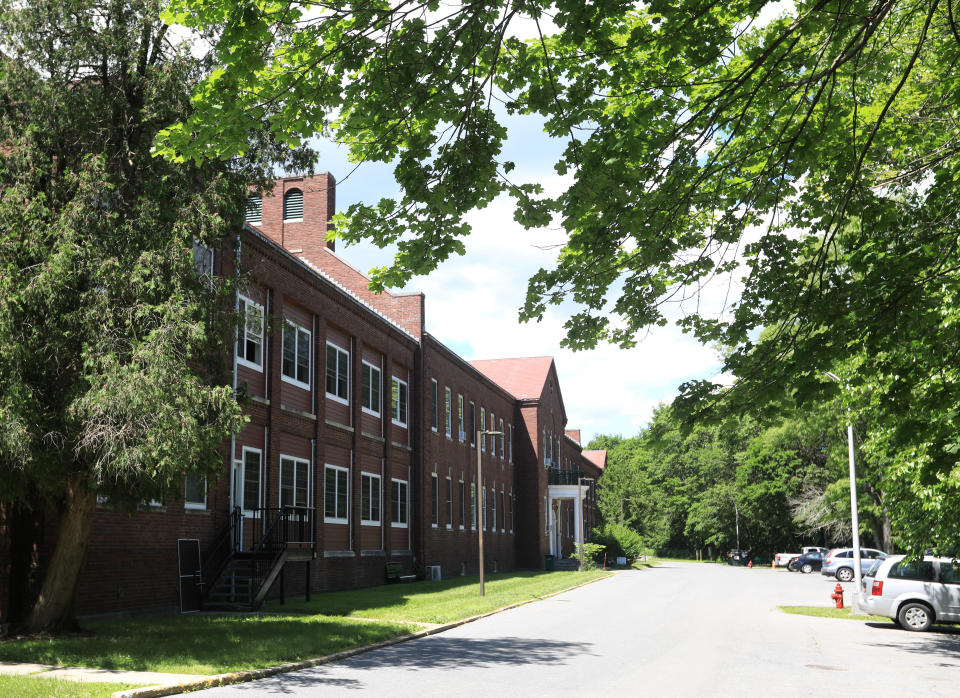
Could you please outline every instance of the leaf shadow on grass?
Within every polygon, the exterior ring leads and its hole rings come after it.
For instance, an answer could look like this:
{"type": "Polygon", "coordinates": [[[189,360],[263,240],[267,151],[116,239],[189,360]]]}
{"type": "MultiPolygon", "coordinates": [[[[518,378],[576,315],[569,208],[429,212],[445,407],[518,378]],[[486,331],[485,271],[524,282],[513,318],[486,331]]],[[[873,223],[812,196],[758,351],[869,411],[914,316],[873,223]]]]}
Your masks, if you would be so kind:
{"type": "Polygon", "coordinates": [[[325,665],[265,679],[248,685],[248,689],[259,693],[282,694],[294,694],[321,689],[340,688],[363,690],[368,688],[361,679],[338,676],[339,671],[374,671],[382,669],[425,670],[433,669],[456,670],[468,667],[494,669],[498,667],[522,665],[560,665],[577,656],[594,656],[591,643],[567,642],[545,639],[506,637],[483,639],[450,637],[437,635],[427,639],[397,645],[356,656],[335,664],[325,665]]]}
{"type": "Polygon", "coordinates": [[[270,616],[160,616],[92,624],[93,637],[70,637],[0,643],[0,660],[43,663],[71,666],[92,666],[110,669],[208,674],[263,667],[317,657],[350,648],[369,644],[409,632],[411,628],[393,624],[313,617],[270,616]]]}

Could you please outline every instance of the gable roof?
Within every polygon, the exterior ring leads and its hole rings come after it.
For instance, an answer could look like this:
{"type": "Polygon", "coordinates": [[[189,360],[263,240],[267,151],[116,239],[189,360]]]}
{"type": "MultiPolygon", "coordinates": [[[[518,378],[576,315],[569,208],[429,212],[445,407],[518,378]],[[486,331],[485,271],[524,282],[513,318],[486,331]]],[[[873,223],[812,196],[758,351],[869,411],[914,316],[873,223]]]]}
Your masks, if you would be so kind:
{"type": "Polygon", "coordinates": [[[547,382],[550,370],[554,359],[550,356],[538,357],[480,360],[470,361],[471,365],[502,387],[518,399],[539,399],[547,382]]]}
{"type": "Polygon", "coordinates": [[[582,456],[602,470],[607,467],[607,451],[584,451],[582,456]]]}
{"type": "Polygon", "coordinates": [[[607,450],[582,450],[582,455],[602,470],[605,468],[607,459],[607,450]]]}

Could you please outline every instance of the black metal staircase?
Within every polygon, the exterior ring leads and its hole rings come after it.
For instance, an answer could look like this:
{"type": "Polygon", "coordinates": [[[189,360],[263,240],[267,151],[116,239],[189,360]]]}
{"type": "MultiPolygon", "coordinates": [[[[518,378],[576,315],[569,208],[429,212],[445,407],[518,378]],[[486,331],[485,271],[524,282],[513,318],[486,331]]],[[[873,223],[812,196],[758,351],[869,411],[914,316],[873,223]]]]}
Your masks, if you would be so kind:
{"type": "Polygon", "coordinates": [[[258,508],[245,517],[238,507],[233,510],[228,520],[218,533],[206,556],[204,580],[203,608],[209,610],[259,610],[272,586],[287,561],[304,561],[312,559],[315,553],[314,524],[314,507],[285,506],[277,508],[258,508]],[[258,541],[248,549],[243,549],[244,538],[258,541]]]}

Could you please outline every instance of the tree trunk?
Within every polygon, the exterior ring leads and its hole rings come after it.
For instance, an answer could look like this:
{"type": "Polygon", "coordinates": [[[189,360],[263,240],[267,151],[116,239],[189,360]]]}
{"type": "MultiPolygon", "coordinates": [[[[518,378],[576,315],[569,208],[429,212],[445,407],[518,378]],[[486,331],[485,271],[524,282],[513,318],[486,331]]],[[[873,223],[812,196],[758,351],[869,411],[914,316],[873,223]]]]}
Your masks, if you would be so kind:
{"type": "Polygon", "coordinates": [[[31,633],[59,631],[70,620],[75,592],[84,561],[91,532],[96,500],[95,492],[88,487],[85,475],[75,474],[68,477],[63,511],[59,521],[57,542],[46,573],[41,591],[26,623],[26,631],[31,633]]]}

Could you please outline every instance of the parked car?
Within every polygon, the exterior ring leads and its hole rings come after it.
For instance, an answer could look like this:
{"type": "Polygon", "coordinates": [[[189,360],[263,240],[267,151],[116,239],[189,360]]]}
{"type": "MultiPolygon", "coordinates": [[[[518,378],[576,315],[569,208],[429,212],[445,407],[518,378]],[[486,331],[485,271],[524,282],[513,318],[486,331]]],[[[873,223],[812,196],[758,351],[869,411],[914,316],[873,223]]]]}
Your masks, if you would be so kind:
{"type": "MultiPolygon", "coordinates": [[[[821,573],[826,576],[835,576],[839,581],[846,582],[854,580],[853,553],[853,548],[838,548],[829,551],[823,562],[821,573]]],[[[888,556],[885,552],[875,549],[861,548],[861,573],[865,572],[873,565],[875,561],[884,559],[888,556]]]]}
{"type": "Polygon", "coordinates": [[[791,572],[796,570],[790,570],[789,564],[801,556],[813,552],[819,552],[824,555],[829,551],[829,549],[816,546],[805,546],[800,553],[776,553],[774,556],[774,561],[777,566],[786,566],[791,572]]]}
{"type": "Polygon", "coordinates": [[[960,623],[960,563],[949,558],[925,556],[920,560],[907,561],[902,554],[875,561],[864,577],[861,597],[863,609],[872,614],[889,617],[904,629],[915,631],[927,631],[935,621],[960,623]]]}
{"type": "Polygon", "coordinates": [[[736,549],[730,549],[726,555],[726,560],[729,565],[746,565],[752,557],[752,554],[750,550],[736,549]]]}
{"type": "Polygon", "coordinates": [[[812,552],[800,556],[791,561],[788,565],[788,570],[795,571],[799,571],[805,574],[809,574],[816,570],[820,570],[823,564],[823,555],[819,552],[812,552]]]}

